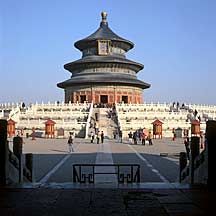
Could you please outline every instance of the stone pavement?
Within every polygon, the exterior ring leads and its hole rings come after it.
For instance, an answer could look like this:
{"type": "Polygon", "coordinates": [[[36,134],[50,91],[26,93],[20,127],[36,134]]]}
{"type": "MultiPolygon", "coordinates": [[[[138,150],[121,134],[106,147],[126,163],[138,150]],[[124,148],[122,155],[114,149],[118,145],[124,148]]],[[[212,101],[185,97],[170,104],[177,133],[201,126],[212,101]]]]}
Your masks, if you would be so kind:
{"type": "MultiPolygon", "coordinates": [[[[105,182],[104,184],[75,184],[70,182],[66,183],[54,183],[40,182],[38,183],[7,186],[7,187],[0,186],[0,216],[9,215],[15,216],[24,215],[46,216],[69,215],[94,216],[98,215],[121,216],[144,215],[148,216],[152,215],[156,216],[165,215],[178,216],[182,215],[186,216],[193,215],[214,215],[214,204],[216,200],[215,192],[211,192],[202,187],[190,187],[190,185],[185,185],[177,183],[157,183],[123,184],[109,184],[105,182]]],[[[24,147],[24,152],[33,151],[35,153],[45,153],[54,154],[57,152],[67,154],[67,145],[65,140],[46,140],[46,145],[44,145],[44,140],[38,140],[35,142],[27,141],[24,147]]],[[[87,145],[79,145],[75,154],[83,152],[98,152],[96,159],[97,163],[102,162],[103,157],[99,157],[106,152],[106,159],[113,163],[110,156],[110,152],[118,152],[129,151],[131,148],[126,148],[122,144],[106,146],[90,145],[89,141],[76,139],[81,143],[87,145]]],[[[168,139],[159,140],[151,147],[148,146],[140,148],[139,152],[152,153],[160,154],[161,153],[167,153],[172,154],[180,151],[184,146],[177,142],[173,143],[168,139]]]]}
{"type": "MultiPolygon", "coordinates": [[[[28,139],[24,138],[23,153],[46,154],[68,154],[68,150],[67,139],[50,139],[38,138],[35,140],[31,140],[29,137],[28,139]]],[[[180,138],[173,142],[171,138],[164,138],[162,139],[154,139],[153,142],[154,146],[150,146],[147,144],[146,146],[142,146],[140,140],[138,145],[132,145],[142,148],[143,151],[148,154],[152,154],[169,153],[169,154],[178,153],[182,151],[185,151],[185,147],[183,143],[183,140],[180,138]]],[[[82,145],[77,149],[76,148],[76,152],[82,153],[87,152],[85,153],[97,152],[98,145],[97,145],[95,140],[94,144],[90,144],[90,139],[76,138],[75,139],[75,147],[80,144],[82,145]]],[[[118,147],[114,149],[114,151],[122,153],[121,145],[122,146],[123,146],[130,143],[127,139],[123,140],[123,143],[119,143],[118,140],[109,139],[105,139],[105,144],[108,140],[109,143],[116,144],[116,145],[111,146],[111,151],[113,152],[113,148],[112,147],[118,147]]],[[[12,151],[12,142],[10,139],[9,146],[12,151]]]]}
{"type": "MultiPolygon", "coordinates": [[[[105,139],[104,144],[91,144],[89,139],[85,139],[75,138],[75,152],[68,157],[68,150],[67,139],[49,139],[37,138],[36,140],[26,139],[23,148],[23,153],[34,153],[35,181],[62,182],[66,182],[71,181],[71,170],[72,164],[89,163],[103,163],[110,164],[133,163],[139,163],[141,166],[141,182],[156,182],[160,181],[167,182],[174,182],[178,181],[178,156],[179,152],[184,151],[185,147],[182,143],[182,139],[173,142],[171,138],[166,138],[154,140],[154,145],[150,146],[148,145],[142,146],[139,141],[139,145],[127,145],[129,144],[128,140],[123,140],[123,143],[120,143],[116,140],[112,140],[105,139]],[[167,156],[160,156],[162,153],[167,156]]],[[[115,177],[110,175],[105,175],[106,181],[115,181],[115,177]]],[[[100,175],[96,175],[97,181],[105,181],[104,177],[100,175]]]]}
{"type": "Polygon", "coordinates": [[[16,188],[10,188],[0,187],[0,215],[2,216],[6,215],[17,216],[21,215],[50,216],[64,215],[81,216],[89,215],[90,216],[102,215],[117,216],[130,216],[134,215],[157,216],[163,215],[180,216],[187,216],[192,215],[196,216],[203,215],[214,215],[215,192],[210,192],[204,188],[176,189],[154,188],[153,184],[151,187],[145,189],[111,188],[71,188],[44,187],[21,188],[20,186],[16,188]]]}

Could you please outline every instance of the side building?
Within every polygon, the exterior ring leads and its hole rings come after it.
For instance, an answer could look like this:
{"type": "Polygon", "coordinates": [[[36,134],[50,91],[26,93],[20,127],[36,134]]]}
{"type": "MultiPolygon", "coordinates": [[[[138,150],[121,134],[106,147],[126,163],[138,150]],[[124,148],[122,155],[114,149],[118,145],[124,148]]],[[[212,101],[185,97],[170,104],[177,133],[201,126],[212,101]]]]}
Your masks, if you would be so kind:
{"type": "Polygon", "coordinates": [[[82,52],[82,58],[76,61],[65,64],[64,68],[73,74],[71,78],[63,82],[57,84],[57,86],[64,89],[65,93],[65,102],[77,103],[83,103],[84,101],[93,102],[95,104],[105,104],[122,103],[120,102],[139,104],[143,103],[143,90],[149,88],[150,84],[143,82],[137,78],[137,73],[144,68],[144,65],[130,60],[126,58],[126,53],[135,46],[133,43],[117,35],[108,27],[107,16],[107,12],[101,12],[102,20],[98,29],[91,35],[79,41],[75,42],[75,47],[82,52]]]}

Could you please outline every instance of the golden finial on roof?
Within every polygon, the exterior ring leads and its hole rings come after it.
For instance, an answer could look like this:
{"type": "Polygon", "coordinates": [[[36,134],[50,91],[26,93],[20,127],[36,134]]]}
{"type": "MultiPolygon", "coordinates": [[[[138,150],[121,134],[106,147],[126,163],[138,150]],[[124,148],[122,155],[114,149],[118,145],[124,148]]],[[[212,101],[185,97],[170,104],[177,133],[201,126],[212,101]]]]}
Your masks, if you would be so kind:
{"type": "Polygon", "coordinates": [[[102,12],[101,14],[102,18],[102,22],[105,23],[107,22],[106,17],[107,19],[107,12],[102,12]]]}

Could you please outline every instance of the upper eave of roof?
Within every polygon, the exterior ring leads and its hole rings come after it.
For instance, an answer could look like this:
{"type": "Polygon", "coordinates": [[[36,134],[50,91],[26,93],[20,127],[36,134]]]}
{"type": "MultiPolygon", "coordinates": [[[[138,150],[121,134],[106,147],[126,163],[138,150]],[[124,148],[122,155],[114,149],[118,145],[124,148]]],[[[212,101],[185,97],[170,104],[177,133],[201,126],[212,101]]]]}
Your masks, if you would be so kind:
{"type": "Polygon", "coordinates": [[[89,46],[87,45],[91,42],[99,40],[109,40],[122,43],[126,45],[125,46],[126,51],[133,48],[134,46],[134,44],[130,41],[123,38],[119,36],[115,33],[108,27],[108,23],[106,19],[107,14],[104,12],[102,12],[102,20],[100,24],[100,26],[94,33],[83,39],[76,42],[75,42],[74,46],[80,50],[82,51],[83,50],[89,46]]]}

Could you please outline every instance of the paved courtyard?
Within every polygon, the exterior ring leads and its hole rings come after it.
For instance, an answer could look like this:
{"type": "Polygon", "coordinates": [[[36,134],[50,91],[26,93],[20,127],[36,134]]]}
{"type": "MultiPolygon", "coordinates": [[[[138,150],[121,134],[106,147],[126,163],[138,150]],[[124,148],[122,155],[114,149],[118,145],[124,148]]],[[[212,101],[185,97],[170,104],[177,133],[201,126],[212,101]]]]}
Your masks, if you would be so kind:
{"type": "MultiPolygon", "coordinates": [[[[168,183],[174,183],[178,182],[179,170],[179,166],[178,164],[179,160],[178,156],[181,151],[185,151],[185,148],[182,139],[178,139],[174,141],[170,138],[157,139],[153,140],[153,145],[149,146],[146,142],[146,146],[142,145],[139,141],[137,145],[130,144],[128,140],[123,140],[123,143],[118,142],[118,140],[106,139],[103,144],[90,143],[89,139],[76,138],[74,143],[75,152],[69,153],[67,139],[51,139],[37,138],[33,140],[30,138],[24,140],[23,153],[34,153],[34,159],[35,181],[45,183],[45,182],[54,183],[72,182],[72,168],[73,164],[117,164],[139,164],[141,171],[141,182],[168,183]]],[[[103,178],[107,180],[108,176],[107,175],[103,178]]],[[[108,182],[111,183],[113,179],[108,182]]]]}
{"type": "MultiPolygon", "coordinates": [[[[67,139],[52,139],[36,138],[36,140],[28,139],[24,138],[23,153],[46,154],[67,154],[68,150],[67,139]]],[[[184,147],[183,140],[180,138],[175,141],[172,141],[172,138],[164,138],[160,139],[153,139],[153,143],[152,147],[147,144],[145,146],[141,145],[141,141],[138,142],[138,145],[131,145],[136,149],[142,152],[149,154],[159,154],[164,152],[172,154],[177,153],[181,151],[185,151],[184,147]]],[[[90,144],[90,139],[75,138],[75,145],[77,148],[75,153],[86,153],[97,152],[98,145],[95,140],[94,144],[90,144]]],[[[112,146],[112,151],[116,153],[121,152],[123,153],[129,149],[123,147],[130,144],[128,140],[123,140],[123,143],[118,142],[118,140],[110,139],[105,139],[105,143],[110,143],[112,146]]]]}
{"type": "Polygon", "coordinates": [[[178,171],[178,153],[185,150],[181,139],[174,142],[168,138],[164,138],[161,140],[154,140],[153,146],[131,145],[126,140],[122,143],[119,143],[115,140],[105,140],[104,144],[90,144],[90,140],[76,138],[75,145],[75,152],[68,153],[67,139],[38,139],[34,141],[30,139],[26,139],[23,148],[24,153],[34,153],[34,160],[36,181],[33,185],[27,183],[4,187],[0,185],[0,215],[48,215],[52,216],[59,215],[113,215],[132,216],[147,215],[145,216],[156,215],[182,215],[186,216],[193,215],[211,215],[210,212],[214,211],[215,193],[208,190],[202,187],[194,187],[179,184],[176,178],[178,171]],[[99,178],[97,184],[72,184],[71,168],[74,163],[98,163],[105,162],[110,163],[140,163],[142,173],[140,184],[130,184],[116,185],[115,182],[106,182],[106,180],[115,180],[107,178],[99,178]]]}

